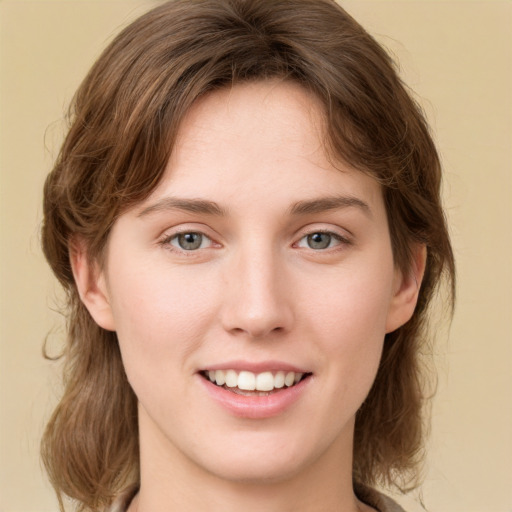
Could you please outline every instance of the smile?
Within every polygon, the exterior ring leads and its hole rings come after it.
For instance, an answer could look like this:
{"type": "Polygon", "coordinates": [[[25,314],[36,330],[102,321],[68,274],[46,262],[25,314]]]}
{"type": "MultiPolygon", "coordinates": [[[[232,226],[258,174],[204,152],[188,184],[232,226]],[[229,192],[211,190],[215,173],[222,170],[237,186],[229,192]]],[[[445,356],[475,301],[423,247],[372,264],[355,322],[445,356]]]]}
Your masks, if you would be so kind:
{"type": "Polygon", "coordinates": [[[307,372],[304,368],[296,367],[281,361],[269,361],[253,362],[239,360],[204,368],[196,373],[205,392],[221,409],[236,417],[248,419],[266,419],[279,416],[301,402],[301,397],[309,396],[308,390],[314,381],[312,372],[307,372]]]}
{"type": "Polygon", "coordinates": [[[267,371],[259,373],[254,373],[250,371],[237,371],[233,369],[222,370],[222,369],[201,372],[201,374],[211,382],[220,387],[241,395],[254,396],[266,396],[283,388],[288,388],[293,386],[311,374],[291,371],[277,371],[275,372],[267,371]]]}

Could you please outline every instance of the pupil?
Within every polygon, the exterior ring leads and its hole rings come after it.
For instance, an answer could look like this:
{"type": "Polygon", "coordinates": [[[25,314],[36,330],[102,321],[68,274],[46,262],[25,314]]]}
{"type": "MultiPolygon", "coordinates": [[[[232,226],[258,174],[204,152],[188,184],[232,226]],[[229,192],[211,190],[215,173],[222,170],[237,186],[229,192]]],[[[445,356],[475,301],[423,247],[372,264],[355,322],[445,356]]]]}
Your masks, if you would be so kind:
{"type": "Polygon", "coordinates": [[[179,235],[179,244],[182,249],[187,250],[193,250],[199,248],[201,244],[202,240],[202,236],[198,233],[187,233],[179,235]]]}
{"type": "Polygon", "coordinates": [[[316,249],[323,249],[327,248],[330,244],[331,240],[331,235],[324,233],[315,233],[308,236],[308,244],[311,248],[316,249]]]}

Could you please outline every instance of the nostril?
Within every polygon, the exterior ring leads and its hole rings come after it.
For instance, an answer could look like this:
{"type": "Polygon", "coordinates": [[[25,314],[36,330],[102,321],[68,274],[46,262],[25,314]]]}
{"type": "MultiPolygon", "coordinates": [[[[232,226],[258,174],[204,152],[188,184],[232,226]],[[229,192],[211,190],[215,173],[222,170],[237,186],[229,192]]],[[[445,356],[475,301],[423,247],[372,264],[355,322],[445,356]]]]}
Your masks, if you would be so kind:
{"type": "Polygon", "coordinates": [[[249,325],[244,328],[242,327],[237,327],[230,330],[234,334],[241,335],[245,334],[250,337],[254,339],[260,339],[274,335],[278,335],[285,332],[285,328],[281,327],[266,328],[261,326],[249,326],[249,325]]]}

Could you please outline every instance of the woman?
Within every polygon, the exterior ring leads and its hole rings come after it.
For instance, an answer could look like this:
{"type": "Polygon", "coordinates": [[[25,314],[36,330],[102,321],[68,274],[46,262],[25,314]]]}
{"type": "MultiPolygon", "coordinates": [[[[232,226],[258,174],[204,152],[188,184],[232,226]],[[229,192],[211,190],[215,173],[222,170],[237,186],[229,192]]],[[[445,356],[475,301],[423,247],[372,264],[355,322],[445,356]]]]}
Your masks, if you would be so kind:
{"type": "Polygon", "coordinates": [[[78,510],[125,510],[132,512],[180,510],[292,510],[395,511],[400,507],[371,489],[374,485],[416,486],[424,436],[421,416],[426,394],[418,356],[426,343],[427,309],[443,274],[453,286],[454,262],[439,196],[441,166],[423,116],[402,85],[385,51],[345,12],[331,0],[180,0],[163,4],[128,26],[103,53],[77,92],[71,111],[71,127],[45,187],[43,245],[48,261],[69,295],[69,322],[64,395],[48,425],[42,445],[45,464],[60,500],[65,494],[76,501],[78,510]]]}

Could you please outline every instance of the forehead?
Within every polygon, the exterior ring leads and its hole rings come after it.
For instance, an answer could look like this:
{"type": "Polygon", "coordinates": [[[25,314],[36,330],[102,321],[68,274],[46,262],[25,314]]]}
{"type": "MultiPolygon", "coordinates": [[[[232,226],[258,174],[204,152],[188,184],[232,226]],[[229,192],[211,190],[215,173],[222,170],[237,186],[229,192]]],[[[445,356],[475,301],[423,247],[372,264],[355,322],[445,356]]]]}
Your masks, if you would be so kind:
{"type": "Polygon", "coordinates": [[[325,138],[323,106],[315,96],[293,82],[283,81],[258,81],[227,87],[208,94],[197,101],[185,117],[180,128],[173,156],[182,157],[196,149],[198,144],[209,146],[237,142],[237,147],[252,148],[247,158],[256,153],[262,158],[261,149],[280,153],[279,148],[293,148],[295,155],[324,157],[324,149],[321,141],[325,138]]]}
{"type": "Polygon", "coordinates": [[[335,161],[327,152],[324,108],[318,98],[295,83],[286,81],[264,81],[241,84],[209,93],[195,103],[183,120],[162,181],[148,200],[153,201],[164,194],[211,199],[232,204],[249,200],[266,200],[271,196],[276,203],[305,200],[319,196],[347,194],[365,197],[366,202],[379,202],[381,194],[380,188],[372,178],[339,160],[335,161]]]}

